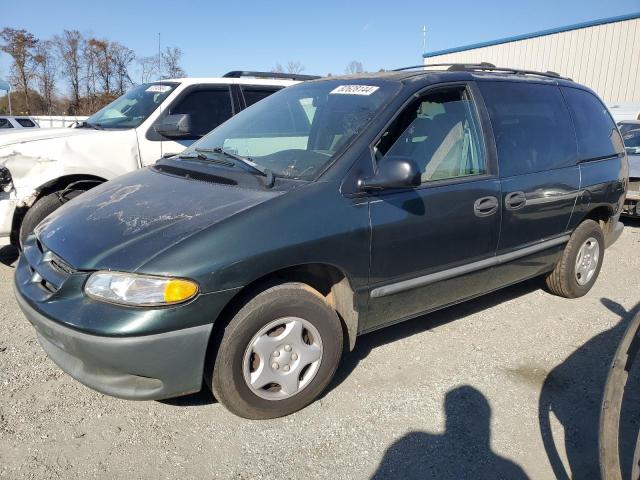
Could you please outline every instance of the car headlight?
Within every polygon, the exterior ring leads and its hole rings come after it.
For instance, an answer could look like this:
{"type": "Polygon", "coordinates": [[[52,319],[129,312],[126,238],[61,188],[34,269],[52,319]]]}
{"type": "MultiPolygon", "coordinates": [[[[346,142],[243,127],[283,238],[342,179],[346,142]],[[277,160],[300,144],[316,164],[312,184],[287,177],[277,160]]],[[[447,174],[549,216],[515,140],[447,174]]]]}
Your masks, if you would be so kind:
{"type": "Polygon", "coordinates": [[[9,192],[13,187],[12,177],[10,172],[5,166],[0,166],[0,191],[9,192]]]}
{"type": "Polygon", "coordinates": [[[140,275],[127,273],[101,271],[92,274],[86,283],[84,289],[88,296],[97,300],[129,306],[161,306],[178,304],[191,299],[198,293],[198,285],[190,280],[166,277],[140,275]]]}

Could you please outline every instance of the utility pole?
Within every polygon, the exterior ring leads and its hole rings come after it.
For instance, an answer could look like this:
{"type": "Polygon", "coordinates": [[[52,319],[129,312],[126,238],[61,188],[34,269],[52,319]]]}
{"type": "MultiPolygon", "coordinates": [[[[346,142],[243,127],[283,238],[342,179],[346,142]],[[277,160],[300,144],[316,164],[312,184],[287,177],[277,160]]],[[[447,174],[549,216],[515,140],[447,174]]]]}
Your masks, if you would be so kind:
{"type": "Polygon", "coordinates": [[[427,33],[426,25],[422,27],[423,39],[423,45],[422,52],[423,54],[426,53],[426,31],[427,33]]]}

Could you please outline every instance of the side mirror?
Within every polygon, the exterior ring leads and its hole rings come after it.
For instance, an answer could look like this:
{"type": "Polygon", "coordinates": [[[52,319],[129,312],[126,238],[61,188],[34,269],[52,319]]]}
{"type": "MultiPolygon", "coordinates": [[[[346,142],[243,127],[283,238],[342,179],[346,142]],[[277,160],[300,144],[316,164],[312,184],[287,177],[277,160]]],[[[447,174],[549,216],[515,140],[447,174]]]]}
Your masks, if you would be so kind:
{"type": "Polygon", "coordinates": [[[155,126],[156,132],[166,137],[173,138],[179,138],[193,135],[192,129],[191,118],[191,114],[177,114],[175,115],[168,115],[162,119],[160,123],[155,126]]]}
{"type": "Polygon", "coordinates": [[[366,191],[371,191],[395,188],[411,188],[419,186],[421,182],[420,173],[415,163],[408,157],[394,156],[383,158],[379,163],[377,171],[375,175],[371,177],[359,180],[358,185],[361,190],[366,191]]]}

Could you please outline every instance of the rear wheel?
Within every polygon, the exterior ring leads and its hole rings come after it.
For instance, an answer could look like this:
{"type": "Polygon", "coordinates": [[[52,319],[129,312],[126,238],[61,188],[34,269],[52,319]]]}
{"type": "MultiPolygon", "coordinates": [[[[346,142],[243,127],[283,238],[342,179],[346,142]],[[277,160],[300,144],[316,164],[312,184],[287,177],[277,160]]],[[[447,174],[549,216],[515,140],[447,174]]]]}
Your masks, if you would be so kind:
{"type": "Polygon", "coordinates": [[[550,291],[554,294],[568,298],[577,298],[583,296],[591,289],[599,274],[604,256],[604,235],[598,223],[592,220],[585,220],[574,231],[564,250],[561,258],[555,268],[546,279],[546,283],[550,291]]]}
{"type": "Polygon", "coordinates": [[[340,360],[343,340],[341,323],[335,311],[328,306],[320,294],[308,286],[300,283],[289,283],[267,289],[248,302],[234,317],[226,328],[215,358],[212,375],[209,381],[215,396],[228,410],[244,418],[257,419],[274,418],[290,414],[306,406],[317,398],[331,381],[340,360]]]}

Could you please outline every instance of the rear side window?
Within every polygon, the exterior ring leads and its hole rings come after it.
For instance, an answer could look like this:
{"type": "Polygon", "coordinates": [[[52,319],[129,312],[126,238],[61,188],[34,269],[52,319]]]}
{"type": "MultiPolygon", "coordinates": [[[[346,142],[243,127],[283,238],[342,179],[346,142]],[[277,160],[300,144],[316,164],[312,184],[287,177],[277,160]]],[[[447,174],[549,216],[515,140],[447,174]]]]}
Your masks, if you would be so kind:
{"type": "Polygon", "coordinates": [[[241,86],[243,96],[245,100],[246,108],[261,100],[265,98],[279,90],[279,88],[271,88],[261,87],[263,88],[241,86]]]}
{"type": "Polygon", "coordinates": [[[192,130],[194,134],[192,138],[199,138],[215,128],[232,116],[232,107],[229,89],[225,88],[224,89],[206,90],[196,90],[189,93],[174,107],[171,107],[171,114],[190,114],[191,118],[192,130]]]}
{"type": "Polygon", "coordinates": [[[513,82],[478,82],[488,109],[495,137],[501,177],[506,177],[555,169],[575,165],[576,161],[576,139],[570,116],[558,87],[553,85],[517,83],[513,82]]]}
{"type": "Polygon", "coordinates": [[[16,121],[23,127],[28,128],[35,127],[35,126],[34,122],[29,119],[23,118],[16,118],[16,121]]]}
{"type": "Polygon", "coordinates": [[[578,143],[578,154],[581,161],[612,156],[624,152],[624,147],[616,126],[606,108],[598,98],[590,92],[574,88],[562,87],[563,91],[574,121],[578,143]]]}
{"type": "Polygon", "coordinates": [[[0,118],[0,128],[4,128],[8,129],[9,128],[14,128],[12,124],[10,123],[8,119],[4,118],[0,118]]]}

